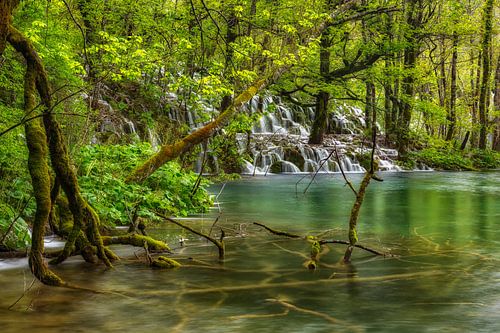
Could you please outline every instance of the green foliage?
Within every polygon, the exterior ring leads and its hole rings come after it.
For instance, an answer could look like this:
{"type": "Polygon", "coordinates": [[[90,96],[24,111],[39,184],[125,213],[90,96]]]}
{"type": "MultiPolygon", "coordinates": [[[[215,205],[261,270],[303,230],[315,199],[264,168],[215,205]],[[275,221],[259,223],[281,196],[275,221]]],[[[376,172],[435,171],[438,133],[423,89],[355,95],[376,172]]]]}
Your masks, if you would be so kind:
{"type": "Polygon", "coordinates": [[[490,150],[486,150],[474,149],[469,155],[472,160],[474,166],[479,169],[496,169],[500,168],[500,152],[490,150]]]}
{"type": "Polygon", "coordinates": [[[405,160],[398,161],[399,165],[406,169],[413,169],[421,163],[438,170],[470,170],[493,169],[500,167],[500,153],[490,150],[481,150],[477,149],[461,151],[450,142],[425,135],[417,136],[413,135],[411,140],[412,144],[416,149],[408,154],[405,160]]]}
{"type": "Polygon", "coordinates": [[[31,234],[28,225],[22,217],[16,218],[17,212],[10,206],[0,201],[0,250],[14,250],[28,247],[31,242],[31,234]]]}
{"type": "Polygon", "coordinates": [[[418,163],[422,163],[435,169],[444,170],[473,170],[474,168],[472,161],[463,156],[461,152],[456,150],[452,148],[441,147],[441,148],[434,147],[430,147],[414,152],[410,153],[409,159],[411,159],[418,163]]]}
{"type": "Polygon", "coordinates": [[[153,218],[155,210],[168,214],[184,216],[190,214],[207,211],[212,202],[205,188],[208,182],[202,179],[202,184],[194,194],[192,192],[196,182],[197,175],[191,172],[182,171],[179,165],[174,162],[166,164],[142,184],[128,184],[123,181],[129,173],[144,159],[154,152],[149,144],[144,143],[135,145],[121,146],[113,146],[95,145],[82,148],[77,158],[77,163],[80,167],[78,174],[83,195],[96,210],[107,224],[128,224],[137,208],[138,216],[153,218]]]}

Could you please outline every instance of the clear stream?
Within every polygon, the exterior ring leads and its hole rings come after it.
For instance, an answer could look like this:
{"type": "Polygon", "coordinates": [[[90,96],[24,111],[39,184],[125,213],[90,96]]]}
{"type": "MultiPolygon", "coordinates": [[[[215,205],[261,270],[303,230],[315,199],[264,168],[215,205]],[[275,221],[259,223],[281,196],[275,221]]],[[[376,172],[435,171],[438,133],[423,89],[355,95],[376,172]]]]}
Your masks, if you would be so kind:
{"type": "MultiPolygon", "coordinates": [[[[114,248],[124,258],[111,270],[82,262],[79,258],[74,258],[55,268],[56,272],[71,283],[107,292],[103,294],[46,287],[33,280],[24,261],[0,261],[0,332],[337,332],[500,332],[500,171],[483,173],[384,173],[384,183],[371,183],[360,215],[359,226],[359,243],[399,255],[383,259],[356,248],[352,265],[338,264],[346,245],[331,245],[321,258],[322,265],[317,271],[309,271],[302,266],[308,256],[310,245],[307,241],[274,236],[250,223],[258,221],[276,229],[307,235],[323,234],[324,239],[345,239],[350,208],[355,198],[339,175],[319,175],[304,195],[303,190],[311,179],[298,175],[255,177],[227,183],[219,197],[220,209],[214,209],[211,214],[182,221],[207,232],[217,215],[221,214],[214,231],[226,230],[227,256],[223,266],[218,265],[216,250],[213,246],[174,227],[168,226],[149,231],[177,248],[175,257],[188,266],[179,269],[163,271],[149,269],[145,264],[144,250],[119,247],[114,248]],[[178,234],[187,239],[184,247],[178,247],[178,234]]],[[[349,175],[355,184],[359,183],[361,174],[349,175]]],[[[222,185],[215,185],[211,190],[218,194],[222,185]]]]}

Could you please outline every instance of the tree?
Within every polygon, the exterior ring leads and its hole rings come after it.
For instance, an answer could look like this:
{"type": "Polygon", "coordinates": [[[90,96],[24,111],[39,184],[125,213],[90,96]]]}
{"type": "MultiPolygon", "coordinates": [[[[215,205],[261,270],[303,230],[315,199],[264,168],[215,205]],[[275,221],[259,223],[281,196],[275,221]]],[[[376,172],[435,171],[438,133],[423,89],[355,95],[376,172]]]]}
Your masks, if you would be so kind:
{"type": "Polygon", "coordinates": [[[404,35],[407,46],[404,53],[403,67],[404,65],[405,75],[402,82],[402,88],[403,96],[400,102],[401,106],[399,121],[398,138],[398,145],[400,154],[404,155],[408,149],[410,128],[415,94],[415,71],[418,57],[420,53],[421,41],[421,31],[425,24],[434,16],[435,4],[424,0],[405,0],[406,29],[404,35]]]}
{"type": "Polygon", "coordinates": [[[481,44],[482,72],[479,99],[479,116],[480,124],[479,147],[481,149],[486,149],[487,139],[487,134],[489,122],[488,113],[488,102],[490,78],[492,73],[491,66],[491,52],[493,21],[493,8],[494,0],[487,0],[484,6],[483,15],[483,32],[481,44]]]}
{"type": "Polygon", "coordinates": [[[500,55],[498,55],[494,82],[495,86],[494,95],[494,107],[496,114],[494,123],[495,127],[495,132],[493,140],[493,149],[500,152],[500,55]]]}

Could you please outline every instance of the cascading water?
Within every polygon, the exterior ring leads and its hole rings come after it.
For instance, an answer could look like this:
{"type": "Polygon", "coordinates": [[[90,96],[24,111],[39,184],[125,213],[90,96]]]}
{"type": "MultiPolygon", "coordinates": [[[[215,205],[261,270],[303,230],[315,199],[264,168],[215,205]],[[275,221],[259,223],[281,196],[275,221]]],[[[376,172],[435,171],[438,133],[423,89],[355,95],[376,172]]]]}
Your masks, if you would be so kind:
{"type": "MultiPolygon", "coordinates": [[[[262,115],[252,128],[251,143],[247,143],[248,137],[240,134],[237,138],[242,152],[250,147],[250,151],[253,156],[253,162],[245,161],[243,167],[243,174],[291,173],[308,172],[340,172],[341,167],[346,172],[364,172],[365,170],[356,159],[357,155],[370,153],[371,149],[360,149],[362,129],[364,125],[363,111],[354,107],[343,105],[339,105],[329,120],[330,126],[328,131],[338,135],[327,135],[322,145],[313,145],[307,144],[311,125],[314,118],[314,108],[306,108],[298,106],[290,107],[282,103],[279,97],[268,97],[255,96],[247,105],[246,111],[250,114],[261,113],[262,115]],[[334,152],[335,148],[340,156],[340,167],[334,152]]],[[[380,160],[380,170],[385,171],[400,171],[401,169],[392,163],[392,158],[397,157],[397,151],[378,147],[375,152],[380,160]]]]}

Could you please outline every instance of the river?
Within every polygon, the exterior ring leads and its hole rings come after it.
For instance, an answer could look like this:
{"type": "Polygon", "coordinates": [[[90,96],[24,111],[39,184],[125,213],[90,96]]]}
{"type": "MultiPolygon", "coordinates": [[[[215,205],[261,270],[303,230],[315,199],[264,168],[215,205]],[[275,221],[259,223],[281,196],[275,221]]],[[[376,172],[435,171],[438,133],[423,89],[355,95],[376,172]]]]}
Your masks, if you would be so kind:
{"type": "MultiPolygon", "coordinates": [[[[226,261],[220,266],[213,246],[172,226],[150,228],[150,232],[176,246],[175,256],[187,266],[178,269],[161,271],[147,268],[142,250],[114,247],[123,258],[110,270],[73,258],[54,269],[61,277],[73,283],[104,292],[99,294],[44,286],[33,279],[24,261],[0,261],[0,326],[2,332],[254,332],[500,332],[500,171],[480,173],[440,173],[383,173],[384,182],[373,182],[369,188],[359,218],[359,243],[395,255],[388,257],[375,256],[355,248],[352,265],[339,264],[346,245],[329,245],[321,257],[321,265],[316,271],[309,271],[302,266],[310,252],[310,244],[302,239],[289,239],[271,234],[251,222],[259,222],[276,229],[304,235],[323,234],[324,239],[345,239],[349,213],[354,197],[340,175],[319,175],[303,193],[312,178],[299,175],[285,175],[248,178],[211,187],[221,204],[209,214],[182,221],[207,232],[218,215],[218,221],[213,229],[218,233],[222,226],[226,232],[226,261]],[[179,235],[186,239],[183,248],[177,243],[179,235]]],[[[358,184],[363,175],[351,174],[354,185],[358,184]]]]}

